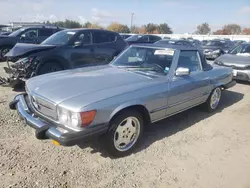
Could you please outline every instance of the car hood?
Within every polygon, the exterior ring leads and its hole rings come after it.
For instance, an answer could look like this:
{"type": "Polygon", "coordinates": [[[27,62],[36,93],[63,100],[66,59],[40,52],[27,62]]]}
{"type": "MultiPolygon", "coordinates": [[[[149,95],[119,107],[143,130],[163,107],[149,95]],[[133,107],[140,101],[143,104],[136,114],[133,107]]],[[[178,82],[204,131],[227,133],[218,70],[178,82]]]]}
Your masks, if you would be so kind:
{"type": "Polygon", "coordinates": [[[50,45],[34,44],[28,44],[22,43],[18,43],[4,56],[9,57],[14,57],[23,56],[31,53],[35,53],[41,51],[49,50],[56,47],[55,45],[50,45]]]}
{"type": "Polygon", "coordinates": [[[225,54],[216,59],[217,62],[220,62],[226,65],[250,65],[250,58],[249,56],[245,56],[230,54],[225,54]]]}
{"type": "Polygon", "coordinates": [[[66,100],[70,100],[79,96],[85,100],[81,100],[81,105],[85,106],[94,102],[108,98],[113,96],[118,95],[138,89],[142,87],[149,86],[154,79],[151,77],[146,76],[107,65],[102,66],[88,67],[70,70],[57,72],[39,76],[29,79],[26,83],[27,88],[28,92],[32,93],[52,102],[58,104],[66,100]]]}

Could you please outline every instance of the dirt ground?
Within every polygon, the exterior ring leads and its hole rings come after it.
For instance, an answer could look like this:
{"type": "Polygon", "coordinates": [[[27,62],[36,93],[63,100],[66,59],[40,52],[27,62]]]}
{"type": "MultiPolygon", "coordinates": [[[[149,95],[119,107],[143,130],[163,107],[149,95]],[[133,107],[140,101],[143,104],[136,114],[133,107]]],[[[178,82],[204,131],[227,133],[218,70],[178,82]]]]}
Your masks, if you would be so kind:
{"type": "Polygon", "coordinates": [[[212,114],[202,112],[198,107],[152,125],[145,131],[143,144],[132,155],[119,159],[110,159],[97,141],[84,144],[80,147],[59,147],[54,145],[49,141],[40,141],[35,138],[33,130],[29,127],[24,125],[19,119],[16,112],[8,109],[8,103],[16,93],[9,88],[0,87],[0,187],[26,187],[30,188],[51,187],[59,188],[64,187],[76,188],[107,187],[140,187],[203,188],[250,188],[250,89],[250,85],[242,83],[223,93],[221,104],[217,112],[212,114]]]}

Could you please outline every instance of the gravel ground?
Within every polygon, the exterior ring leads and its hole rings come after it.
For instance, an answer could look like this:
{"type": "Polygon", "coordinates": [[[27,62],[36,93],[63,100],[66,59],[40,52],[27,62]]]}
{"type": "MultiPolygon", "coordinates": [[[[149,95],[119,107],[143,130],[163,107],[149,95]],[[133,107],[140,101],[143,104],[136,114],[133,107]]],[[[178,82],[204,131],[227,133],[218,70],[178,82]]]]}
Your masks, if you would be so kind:
{"type": "Polygon", "coordinates": [[[94,187],[151,187],[168,187],[175,188],[186,187],[199,188],[204,187],[217,188],[250,188],[250,129],[249,125],[250,119],[250,85],[241,83],[229,90],[224,92],[220,107],[216,113],[212,114],[201,112],[199,108],[192,109],[150,126],[145,132],[143,144],[130,156],[119,159],[110,159],[97,141],[85,144],[80,147],[57,147],[49,141],[39,141],[34,136],[33,130],[21,122],[15,111],[8,110],[8,103],[16,93],[9,88],[0,87],[0,187],[26,187],[30,188],[43,187],[70,187],[74,188],[83,187],[89,188],[94,187]]]}

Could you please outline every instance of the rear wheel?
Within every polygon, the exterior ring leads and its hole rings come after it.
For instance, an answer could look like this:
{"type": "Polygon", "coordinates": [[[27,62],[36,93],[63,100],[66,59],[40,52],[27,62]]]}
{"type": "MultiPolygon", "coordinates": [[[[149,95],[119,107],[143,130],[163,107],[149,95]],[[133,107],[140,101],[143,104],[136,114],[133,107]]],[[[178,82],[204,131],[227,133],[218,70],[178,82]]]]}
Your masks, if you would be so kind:
{"type": "Polygon", "coordinates": [[[38,75],[47,74],[45,73],[50,73],[63,70],[63,68],[59,63],[53,62],[48,62],[46,63],[40,67],[38,71],[38,75]]]}
{"type": "Polygon", "coordinates": [[[142,136],[144,124],[143,121],[141,114],[134,110],[129,110],[131,111],[126,111],[122,112],[115,117],[111,122],[110,124],[111,126],[108,132],[104,135],[105,139],[105,145],[107,150],[111,156],[116,157],[122,157],[131,154],[133,150],[138,144],[142,136]]]}
{"type": "Polygon", "coordinates": [[[222,92],[220,87],[216,87],[218,88],[215,88],[212,92],[204,105],[206,109],[208,112],[212,112],[216,110],[219,105],[221,98],[222,92]]]}

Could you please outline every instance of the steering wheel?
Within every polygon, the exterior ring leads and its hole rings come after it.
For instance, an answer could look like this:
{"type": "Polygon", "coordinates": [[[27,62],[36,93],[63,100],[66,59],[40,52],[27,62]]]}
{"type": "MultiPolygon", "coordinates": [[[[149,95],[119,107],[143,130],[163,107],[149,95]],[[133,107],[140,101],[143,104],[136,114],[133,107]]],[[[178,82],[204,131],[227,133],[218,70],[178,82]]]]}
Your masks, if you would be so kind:
{"type": "Polygon", "coordinates": [[[165,72],[165,69],[161,66],[159,64],[153,63],[152,65],[157,68],[162,70],[162,72],[165,72]]]}

